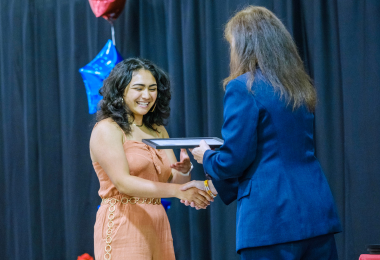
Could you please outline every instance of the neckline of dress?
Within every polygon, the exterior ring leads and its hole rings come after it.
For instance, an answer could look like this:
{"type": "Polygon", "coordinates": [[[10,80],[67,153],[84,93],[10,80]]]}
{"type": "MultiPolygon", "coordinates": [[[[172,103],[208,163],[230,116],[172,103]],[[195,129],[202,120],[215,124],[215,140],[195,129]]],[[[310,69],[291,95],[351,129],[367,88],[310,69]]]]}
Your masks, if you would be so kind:
{"type": "MultiPolygon", "coordinates": [[[[143,144],[147,146],[150,146],[141,141],[138,141],[130,139],[126,139],[123,144],[123,145],[128,141],[134,142],[137,143],[143,144]]],[[[152,147],[153,149],[158,150],[160,149],[156,149],[152,147]]]]}
{"type": "MultiPolygon", "coordinates": [[[[129,141],[145,145],[145,146],[150,147],[150,146],[140,141],[138,141],[130,139],[126,139],[122,145],[124,146],[124,144],[128,141],[129,141]]],[[[162,149],[156,149],[152,147],[151,147],[152,149],[158,152],[163,151],[162,149]]],[[[92,164],[100,164],[97,162],[92,162],[92,164]]]]}

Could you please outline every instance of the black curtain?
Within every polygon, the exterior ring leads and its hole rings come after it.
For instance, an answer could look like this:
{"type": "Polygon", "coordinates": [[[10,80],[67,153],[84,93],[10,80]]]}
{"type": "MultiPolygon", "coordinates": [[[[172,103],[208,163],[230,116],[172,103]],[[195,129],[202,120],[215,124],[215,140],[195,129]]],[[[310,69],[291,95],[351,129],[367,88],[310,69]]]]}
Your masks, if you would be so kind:
{"type": "MultiPolygon", "coordinates": [[[[128,0],[124,12],[115,23],[117,48],[124,58],[138,56],[150,59],[166,70],[171,77],[173,92],[171,119],[167,127],[170,137],[219,136],[223,120],[222,107],[223,92],[221,82],[228,74],[228,45],[223,39],[223,26],[234,12],[249,4],[265,6],[274,12],[284,23],[294,37],[306,67],[314,80],[319,100],[315,122],[315,138],[317,153],[334,194],[344,231],[336,237],[340,259],[357,259],[361,253],[366,253],[365,244],[380,243],[380,137],[379,133],[380,125],[380,64],[380,2],[376,0],[357,1],[353,0],[310,1],[272,0],[251,1],[223,0],[128,0]]],[[[95,19],[87,0],[9,0],[0,2],[0,189],[0,242],[3,259],[73,259],[86,252],[93,254],[93,228],[97,206],[100,202],[97,192],[99,184],[91,164],[88,147],[90,135],[95,119],[88,111],[85,89],[78,70],[93,59],[111,36],[110,26],[103,18],[95,19]]],[[[177,199],[172,199],[172,208],[168,211],[177,259],[209,260],[240,259],[235,252],[235,221],[236,203],[226,207],[218,198],[207,210],[197,211],[181,205],[177,199]]],[[[202,168],[196,164],[193,179],[204,179],[202,168]]]]}

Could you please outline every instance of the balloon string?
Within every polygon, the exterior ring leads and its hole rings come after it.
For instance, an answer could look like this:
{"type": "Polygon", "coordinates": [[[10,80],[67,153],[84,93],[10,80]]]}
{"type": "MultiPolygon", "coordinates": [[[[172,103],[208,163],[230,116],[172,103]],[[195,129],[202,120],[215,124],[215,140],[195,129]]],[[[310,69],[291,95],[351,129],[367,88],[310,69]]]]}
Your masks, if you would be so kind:
{"type": "Polygon", "coordinates": [[[111,21],[111,27],[112,41],[114,46],[116,46],[115,36],[115,32],[113,23],[111,21]]]}

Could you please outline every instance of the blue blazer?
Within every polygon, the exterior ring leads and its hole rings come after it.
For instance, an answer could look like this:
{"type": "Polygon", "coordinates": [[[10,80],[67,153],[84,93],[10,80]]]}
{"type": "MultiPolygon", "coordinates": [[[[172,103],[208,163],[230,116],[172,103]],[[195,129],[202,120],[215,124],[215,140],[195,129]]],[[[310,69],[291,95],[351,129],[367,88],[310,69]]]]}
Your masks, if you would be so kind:
{"type": "Polygon", "coordinates": [[[341,232],[341,228],[331,191],[320,165],[314,154],[313,133],[313,115],[304,106],[292,112],[292,106],[287,106],[286,101],[269,83],[258,68],[255,74],[255,79],[252,86],[253,94],[248,91],[246,85],[249,74],[245,74],[233,80],[227,85],[224,100],[224,123],[222,129],[224,143],[219,151],[207,150],[204,155],[203,162],[205,172],[210,175],[223,203],[228,204],[237,199],[236,236],[236,243],[237,251],[244,248],[263,246],[306,239],[326,234],[341,232]]]}

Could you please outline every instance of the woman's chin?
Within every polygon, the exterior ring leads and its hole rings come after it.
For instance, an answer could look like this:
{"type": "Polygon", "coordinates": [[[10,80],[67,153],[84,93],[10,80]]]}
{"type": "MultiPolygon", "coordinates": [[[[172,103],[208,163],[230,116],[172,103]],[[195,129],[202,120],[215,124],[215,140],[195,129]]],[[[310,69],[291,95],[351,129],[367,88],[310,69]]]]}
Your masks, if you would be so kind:
{"type": "Polygon", "coordinates": [[[145,115],[149,112],[149,108],[148,107],[146,108],[142,108],[140,107],[134,111],[135,116],[136,115],[140,115],[141,116],[145,115]]]}

